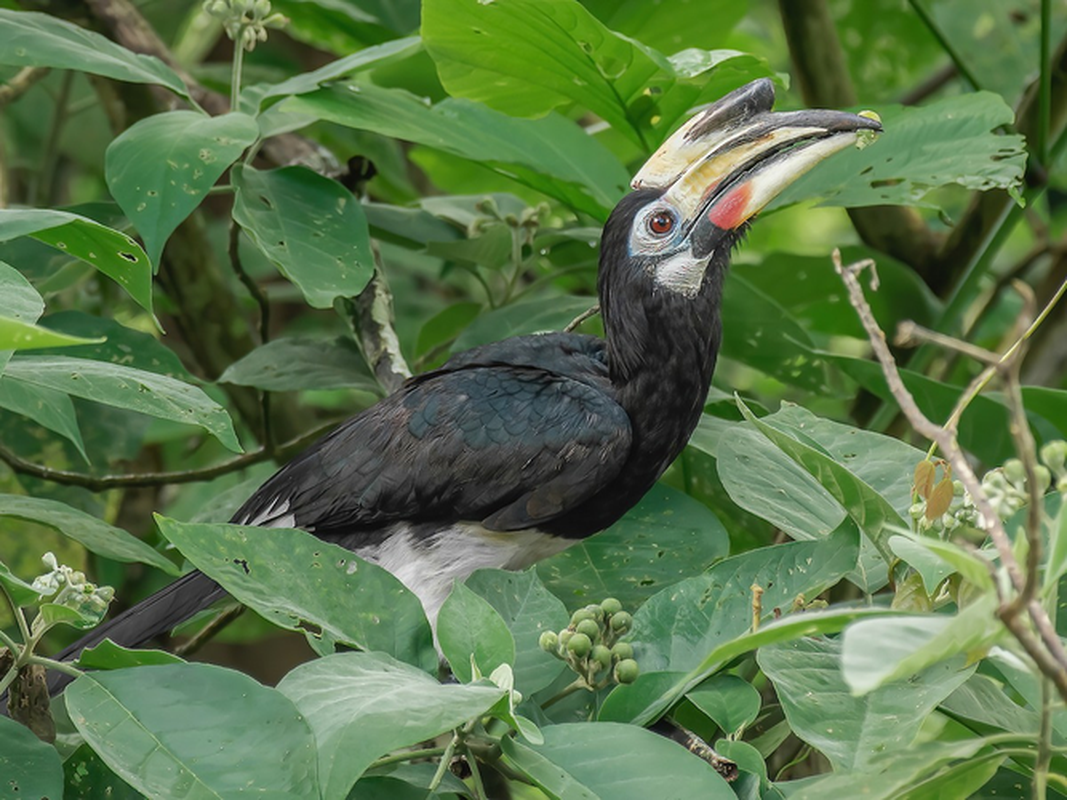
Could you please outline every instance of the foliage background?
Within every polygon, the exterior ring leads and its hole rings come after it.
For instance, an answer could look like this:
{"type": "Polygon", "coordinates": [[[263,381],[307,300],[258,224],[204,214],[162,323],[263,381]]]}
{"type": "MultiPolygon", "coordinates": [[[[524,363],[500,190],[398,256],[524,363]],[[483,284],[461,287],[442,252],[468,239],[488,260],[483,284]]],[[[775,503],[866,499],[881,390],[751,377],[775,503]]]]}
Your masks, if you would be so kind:
{"type": "MultiPolygon", "coordinates": [[[[877,145],[844,155],[797,184],[755,224],[730,273],[723,313],[727,337],[706,413],[690,446],[642,504],[614,529],[516,578],[489,572],[467,582],[479,601],[456,599],[457,627],[505,622],[500,637],[445,647],[456,671],[510,662],[544,743],[510,737],[483,762],[504,766],[493,791],[521,796],[654,796],[665,775],[708,796],[1014,796],[1061,791],[1067,718],[1042,678],[993,622],[992,591],[958,559],[890,539],[893,529],[914,530],[912,472],[926,445],[907,434],[828,256],[876,258],[882,287],[870,299],[885,331],[906,319],[998,352],[1015,339],[1021,311],[1045,306],[1067,278],[1063,152],[1067,7],[1061,0],[714,0],[665,4],[571,0],[274,2],[290,22],[244,56],[237,114],[228,115],[233,46],[199,2],[1,2],[0,340],[18,351],[0,353],[0,553],[12,573],[30,579],[44,550],[117,590],[116,608],[126,607],[171,580],[184,557],[203,569],[240,553],[265,559],[251,587],[226,587],[283,628],[312,619],[325,633],[305,639],[246,613],[197,655],[281,688],[280,693],[214,667],[167,665],[191,694],[164,699],[146,667],[103,676],[75,696],[87,713],[55,751],[0,726],[0,762],[28,764],[25,780],[66,780],[68,796],[93,796],[104,785],[167,794],[186,779],[227,797],[243,776],[298,793],[342,796],[373,760],[483,716],[501,692],[468,680],[463,697],[374,653],[342,663],[331,641],[354,643],[427,668],[426,629],[396,600],[384,638],[353,622],[368,606],[339,599],[311,608],[263,548],[217,526],[286,456],[395,386],[398,353],[383,350],[368,308],[387,283],[400,355],[417,372],[464,348],[514,334],[562,328],[594,303],[597,231],[634,170],[694,107],[761,75],[775,78],[780,107],[874,108],[888,129],[877,145]],[[536,645],[539,631],[566,626],[568,611],[613,595],[636,615],[632,638],[643,676],[636,686],[544,705],[569,679],[536,645]],[[385,679],[404,699],[378,712],[396,736],[343,743],[363,767],[332,772],[336,747],[299,697],[331,676],[358,695],[385,679]],[[665,710],[739,764],[742,777],[728,788],[697,760],[638,730],[665,710]],[[170,745],[178,779],[160,789],[136,738],[109,750],[108,715],[130,713],[170,745]],[[226,704],[241,692],[259,693],[263,723],[289,731],[282,746],[308,755],[275,775],[268,745],[239,737],[247,707],[226,704]],[[228,746],[224,770],[166,738],[194,728],[212,732],[228,746]],[[762,586],[764,622],[786,613],[778,633],[752,635],[751,584],[762,586]],[[789,613],[822,593],[831,607],[789,627],[789,613]],[[101,34],[127,50],[78,39],[64,23],[101,34]],[[427,710],[430,727],[405,726],[411,707],[427,710]],[[312,727],[292,723],[294,701],[312,727]],[[877,616],[888,606],[915,616],[877,616]],[[127,51],[160,55],[169,67],[127,51]]],[[[1032,338],[1020,375],[1038,444],[1066,437],[1065,305],[1056,306],[1032,338]]],[[[898,350],[907,383],[929,416],[941,422],[982,365],[928,345],[898,350]]],[[[1015,454],[1003,396],[986,392],[960,418],[959,441],[985,469],[1015,454]]],[[[359,780],[354,797],[426,795],[434,764],[416,763],[359,780]]],[[[1047,503],[1044,601],[1056,612],[1062,520],[1055,491],[1047,503]]],[[[315,546],[296,538],[276,551],[297,577],[315,546]]],[[[371,711],[337,711],[355,731],[371,711]]],[[[436,786],[443,795],[473,791],[456,780],[436,786]]],[[[56,628],[49,646],[78,635],[56,628]]]]}

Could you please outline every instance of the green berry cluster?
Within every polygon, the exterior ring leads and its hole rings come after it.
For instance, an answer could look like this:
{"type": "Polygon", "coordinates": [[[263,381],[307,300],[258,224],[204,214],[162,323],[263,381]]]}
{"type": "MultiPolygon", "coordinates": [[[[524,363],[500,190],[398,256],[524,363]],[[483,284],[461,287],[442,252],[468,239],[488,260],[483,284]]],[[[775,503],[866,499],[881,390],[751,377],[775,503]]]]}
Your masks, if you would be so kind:
{"type": "Polygon", "coordinates": [[[257,43],[267,41],[267,28],[282,28],[288,21],[284,15],[272,12],[270,0],[206,0],[203,7],[206,13],[221,20],[228,37],[246,50],[252,51],[257,43]]]}
{"type": "Polygon", "coordinates": [[[611,681],[626,685],[636,680],[639,672],[631,644],[617,640],[631,630],[633,617],[623,610],[620,602],[614,598],[607,598],[599,604],[591,604],[574,612],[568,627],[559,632],[547,631],[541,634],[539,644],[542,649],[566,662],[593,689],[601,688],[611,681]]]}
{"type": "MultiPolygon", "coordinates": [[[[921,462],[916,469],[915,491],[919,498],[909,511],[919,531],[928,531],[943,535],[962,525],[982,529],[981,515],[959,481],[951,481],[949,473],[937,484],[933,484],[934,466],[932,462],[921,462]],[[947,488],[940,485],[950,483],[952,491],[938,491],[947,488]],[[925,482],[932,488],[924,492],[925,482]]],[[[982,488],[999,517],[1006,520],[1029,502],[1029,496],[1024,465],[1018,458],[1011,458],[1000,467],[989,471],[982,477],[982,488]]],[[[1035,470],[1039,491],[1045,494],[1053,485],[1056,491],[1067,494],[1067,441],[1057,440],[1044,445],[1038,454],[1042,463],[1037,465],[1035,470]]]]}

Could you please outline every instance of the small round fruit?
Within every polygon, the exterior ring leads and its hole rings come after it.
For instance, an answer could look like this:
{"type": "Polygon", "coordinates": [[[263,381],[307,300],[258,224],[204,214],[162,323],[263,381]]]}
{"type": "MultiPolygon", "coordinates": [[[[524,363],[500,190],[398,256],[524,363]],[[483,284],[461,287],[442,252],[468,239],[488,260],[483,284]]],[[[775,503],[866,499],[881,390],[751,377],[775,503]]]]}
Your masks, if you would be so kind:
{"type": "Polygon", "coordinates": [[[601,632],[600,627],[596,621],[591,619],[585,619],[576,625],[576,632],[581,633],[587,636],[592,640],[595,640],[599,638],[601,632]]]}
{"type": "Polygon", "coordinates": [[[558,634],[552,631],[544,631],[539,638],[539,645],[542,650],[549,653],[557,653],[560,641],[558,634]]]}
{"type": "Polygon", "coordinates": [[[567,649],[575,656],[579,658],[585,657],[589,654],[593,647],[591,639],[586,635],[582,633],[575,633],[570,639],[567,645],[567,649]]]}
{"type": "Polygon", "coordinates": [[[637,662],[632,659],[624,659],[615,666],[614,673],[614,677],[617,683],[622,684],[629,684],[634,682],[637,678],[639,674],[639,668],[637,662]]]}

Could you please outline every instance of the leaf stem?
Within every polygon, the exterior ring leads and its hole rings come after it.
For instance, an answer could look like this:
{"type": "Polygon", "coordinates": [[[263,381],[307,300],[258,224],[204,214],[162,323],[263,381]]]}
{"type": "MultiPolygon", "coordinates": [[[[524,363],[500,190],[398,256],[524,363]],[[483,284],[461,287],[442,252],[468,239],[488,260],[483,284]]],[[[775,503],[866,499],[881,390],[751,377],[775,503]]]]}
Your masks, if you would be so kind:
{"type": "Polygon", "coordinates": [[[453,734],[447,746],[443,749],[438,766],[428,788],[429,788],[429,793],[426,800],[431,800],[444,777],[445,772],[447,771],[456,747],[460,740],[460,731],[457,729],[453,734]]]}
{"type": "Polygon", "coordinates": [[[1051,124],[1051,56],[1050,52],[1051,20],[1051,0],[1041,0],[1040,60],[1040,68],[1038,93],[1038,119],[1035,150],[1038,160],[1044,169],[1051,169],[1051,163],[1048,159],[1048,140],[1051,124]]]}
{"type": "Polygon", "coordinates": [[[551,698],[542,704],[542,708],[547,708],[579,690],[590,688],[584,678],[579,677],[551,698]]]}
{"type": "Polygon", "coordinates": [[[30,655],[26,661],[27,664],[37,664],[56,671],[62,672],[73,677],[79,677],[85,674],[83,670],[79,669],[68,663],[45,657],[36,655],[30,655]]]}
{"type": "Polygon", "coordinates": [[[969,68],[958,50],[953,46],[932,16],[923,5],[921,0],[909,0],[909,4],[955,65],[960,74],[971,86],[976,91],[980,91],[982,87],[973,73],[969,68]]]}
{"type": "Polygon", "coordinates": [[[399,752],[388,755],[375,760],[367,769],[372,769],[400,762],[424,758],[428,758],[442,755],[445,751],[445,747],[433,747],[399,752]]]}
{"type": "Polygon", "coordinates": [[[471,770],[471,777],[473,784],[473,789],[475,800],[488,800],[488,796],[486,792],[484,784],[482,780],[477,760],[470,747],[465,744],[463,746],[463,753],[468,764],[471,770]]]}
{"type": "Polygon", "coordinates": [[[238,110],[243,67],[244,49],[243,43],[246,26],[239,26],[237,34],[234,39],[234,50],[232,66],[231,86],[230,109],[232,113],[238,110]]]}
{"type": "MultiPolygon", "coordinates": [[[[25,616],[5,587],[0,583],[0,595],[2,595],[10,611],[18,626],[20,634],[23,639],[23,646],[26,646],[32,640],[32,635],[26,620],[25,616]]],[[[12,647],[12,654],[17,656],[16,648],[12,647]]],[[[5,639],[9,642],[12,641],[5,635],[5,639]]]]}

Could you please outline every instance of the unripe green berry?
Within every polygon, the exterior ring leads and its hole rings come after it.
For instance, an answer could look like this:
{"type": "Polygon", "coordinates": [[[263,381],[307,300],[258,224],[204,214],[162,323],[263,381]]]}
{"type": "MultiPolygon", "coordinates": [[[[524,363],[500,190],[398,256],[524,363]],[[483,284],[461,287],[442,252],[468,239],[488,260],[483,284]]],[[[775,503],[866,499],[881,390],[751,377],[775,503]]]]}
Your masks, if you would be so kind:
{"type": "Polygon", "coordinates": [[[595,620],[595,615],[587,608],[583,608],[573,612],[571,619],[571,626],[577,627],[578,624],[584,620],[595,620]]]}
{"type": "Polygon", "coordinates": [[[614,633],[619,634],[623,634],[631,629],[633,620],[632,615],[623,611],[612,616],[611,621],[611,628],[614,633]]]}
{"type": "Polygon", "coordinates": [[[604,619],[604,611],[600,604],[592,604],[585,606],[585,610],[589,612],[593,615],[593,618],[599,622],[604,619]]]}
{"type": "Polygon", "coordinates": [[[567,648],[571,639],[574,635],[574,631],[569,629],[565,629],[559,632],[559,644],[560,648],[567,648]]]}
{"type": "Polygon", "coordinates": [[[558,652],[560,640],[558,634],[552,631],[545,631],[540,635],[539,642],[540,648],[546,652],[550,653],[554,653],[558,652]]]}
{"type": "Polygon", "coordinates": [[[622,603],[615,598],[607,598],[602,601],[600,605],[604,613],[609,616],[616,614],[622,610],[622,603]]]}
{"type": "Polygon", "coordinates": [[[632,659],[624,659],[615,666],[614,673],[614,677],[617,683],[622,684],[629,684],[634,682],[637,678],[639,674],[639,668],[637,662],[632,659]]]}
{"type": "Polygon", "coordinates": [[[585,619],[578,623],[576,627],[576,632],[583,634],[591,640],[595,640],[599,638],[601,633],[600,627],[596,621],[591,619],[585,619]]]}
{"type": "Polygon", "coordinates": [[[604,645],[595,645],[591,652],[590,661],[594,665],[594,671],[599,671],[602,669],[610,669],[612,662],[612,655],[610,650],[604,645]]]}
{"type": "Polygon", "coordinates": [[[575,657],[582,658],[589,654],[593,647],[591,639],[586,635],[582,633],[574,633],[567,643],[567,648],[575,657]]]}
{"type": "Polygon", "coordinates": [[[1016,458],[1006,460],[1002,468],[1005,476],[1011,483],[1020,484],[1025,480],[1025,470],[1021,461],[1016,458]]]}
{"type": "Polygon", "coordinates": [[[633,648],[628,642],[617,642],[611,649],[612,656],[617,661],[621,661],[633,658],[633,648]]]}
{"type": "Polygon", "coordinates": [[[1037,485],[1040,492],[1046,491],[1051,483],[1052,475],[1049,469],[1042,465],[1035,465],[1035,476],[1037,481],[1037,485]]]}

